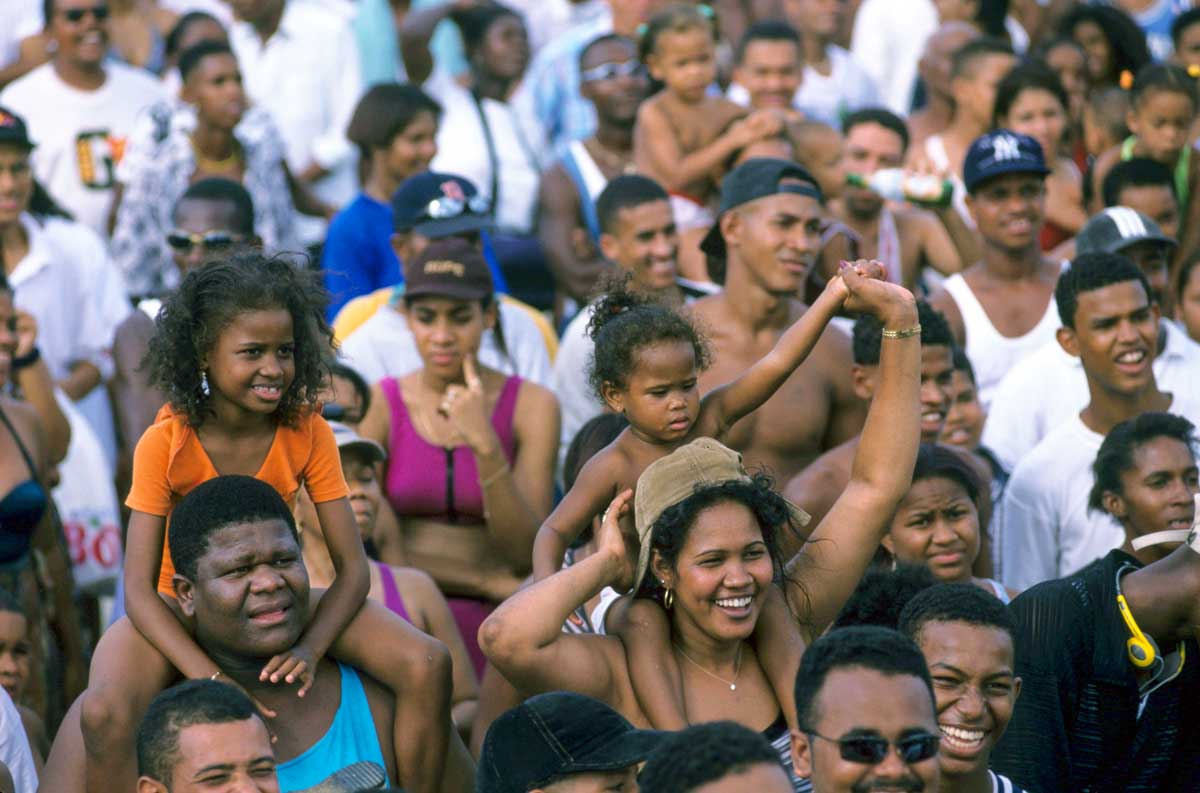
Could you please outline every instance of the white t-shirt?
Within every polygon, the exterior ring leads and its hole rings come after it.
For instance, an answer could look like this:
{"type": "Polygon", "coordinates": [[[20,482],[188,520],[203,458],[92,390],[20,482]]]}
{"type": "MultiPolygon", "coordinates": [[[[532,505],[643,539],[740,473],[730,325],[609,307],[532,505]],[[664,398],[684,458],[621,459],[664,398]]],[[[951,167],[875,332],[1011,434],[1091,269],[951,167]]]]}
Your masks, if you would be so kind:
{"type": "Polygon", "coordinates": [[[83,91],[70,86],[61,80],[50,63],[38,67],[0,92],[0,104],[24,118],[36,147],[31,155],[35,175],[55,200],[82,222],[106,238],[108,217],[111,206],[116,163],[120,160],[126,138],[145,109],[167,98],[163,86],[147,72],[116,62],[106,62],[106,82],[96,91],[83,91]]]}
{"type": "MultiPolygon", "coordinates": [[[[413,335],[403,314],[391,306],[383,306],[342,342],[340,352],[346,364],[358,371],[368,383],[373,384],[386,377],[400,377],[423,367],[413,335]]],[[[551,362],[541,330],[526,309],[511,304],[502,298],[498,302],[500,323],[508,356],[501,351],[494,332],[490,330],[484,331],[478,355],[481,364],[506,374],[516,375],[543,386],[551,387],[551,362]]]]}
{"type": "MultiPolygon", "coordinates": [[[[1075,414],[1065,423],[1046,436],[1013,470],[993,522],[997,544],[1000,549],[999,577],[1007,587],[1023,590],[1040,582],[1070,575],[1124,543],[1124,531],[1107,513],[1089,511],[1087,504],[1094,481],[1092,466],[1105,437],[1088,428],[1075,414]]],[[[1193,396],[1176,395],[1168,411],[1196,423],[1200,420],[1200,405],[1193,396]]]]}
{"type": "Polygon", "coordinates": [[[38,782],[32,753],[19,712],[8,693],[0,687],[0,760],[8,769],[14,781],[16,793],[37,793],[38,782]]]}
{"type": "MultiPolygon", "coordinates": [[[[346,137],[346,129],[363,90],[360,58],[354,33],[346,16],[318,2],[286,2],[279,28],[264,44],[250,23],[236,22],[230,33],[231,44],[240,65],[248,97],[271,114],[283,138],[288,166],[295,175],[315,162],[330,173],[312,185],[313,193],[320,199],[339,208],[358,194],[357,153],[346,137]]],[[[325,222],[315,218],[300,216],[298,234],[303,242],[315,242],[323,237],[325,222]]]]}
{"type": "Polygon", "coordinates": [[[5,67],[15,62],[19,55],[19,45],[24,38],[38,32],[42,26],[42,4],[40,0],[5,0],[0,6],[0,68],[5,67]]]}
{"type": "Polygon", "coordinates": [[[932,0],[864,0],[856,14],[851,43],[851,52],[874,81],[887,108],[903,117],[907,116],[912,105],[913,91],[917,77],[917,65],[928,37],[936,31],[938,22],[937,12],[932,0]]]}
{"type": "Polygon", "coordinates": [[[110,404],[103,382],[111,377],[114,367],[111,357],[111,348],[116,328],[132,310],[119,275],[107,254],[104,244],[91,230],[76,222],[55,218],[38,219],[26,214],[20,219],[29,239],[29,251],[8,276],[15,293],[17,307],[30,313],[37,321],[39,349],[52,377],[59,381],[69,374],[72,364],[82,361],[90,362],[100,370],[102,382],[76,404],[97,433],[111,462],[115,463],[116,439],[110,404]]]}
{"type": "Polygon", "coordinates": [[[955,274],[944,281],[944,287],[956,303],[962,318],[966,338],[965,351],[975,370],[977,389],[981,403],[986,410],[990,405],[994,391],[1004,377],[1014,365],[1046,344],[1054,341],[1057,329],[1061,326],[1055,302],[1052,297],[1048,302],[1043,316],[1031,330],[1019,337],[1007,337],[1000,334],[991,322],[981,304],[961,274],[955,274]]]}
{"type": "Polygon", "coordinates": [[[868,107],[874,107],[880,105],[880,95],[873,76],[844,48],[831,44],[826,51],[832,67],[830,75],[823,75],[809,65],[803,69],[803,81],[794,98],[793,104],[809,118],[826,123],[840,129],[842,115],[868,107]]]}
{"type": "Polygon", "coordinates": [[[435,171],[459,175],[469,180],[493,205],[496,222],[500,229],[521,234],[533,231],[541,168],[541,154],[545,149],[543,132],[531,115],[519,110],[517,105],[484,98],[478,106],[472,94],[444,70],[436,69],[421,87],[442,105],[443,113],[437,136],[438,152],[429,167],[435,171]],[[494,171],[492,157],[493,150],[498,166],[498,202],[492,191],[494,171]],[[486,129],[478,112],[481,105],[487,122],[486,129]],[[493,147],[488,146],[489,132],[493,147]]]}
{"type": "MultiPolygon", "coordinates": [[[[1056,341],[1051,341],[1014,366],[994,391],[982,439],[982,444],[992,450],[1006,467],[1011,469],[1055,428],[1061,426],[1088,404],[1090,397],[1081,360],[1067,354],[1056,341]]],[[[1175,395],[1200,394],[1200,346],[1173,322],[1163,320],[1161,327],[1166,339],[1164,349],[1154,360],[1153,369],[1159,389],[1175,395]]]]}

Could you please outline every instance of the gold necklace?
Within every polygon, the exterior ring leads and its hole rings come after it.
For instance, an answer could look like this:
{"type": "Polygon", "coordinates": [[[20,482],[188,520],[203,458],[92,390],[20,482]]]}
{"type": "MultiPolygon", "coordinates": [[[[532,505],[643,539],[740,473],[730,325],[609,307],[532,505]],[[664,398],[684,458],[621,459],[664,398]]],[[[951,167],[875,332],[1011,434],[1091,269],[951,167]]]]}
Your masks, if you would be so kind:
{"type": "Polygon", "coordinates": [[[193,137],[191,142],[198,169],[211,172],[225,169],[240,161],[242,153],[240,145],[235,138],[230,155],[221,159],[214,159],[207,156],[200,150],[193,137]]]}
{"type": "Polygon", "coordinates": [[[731,691],[736,691],[736,682],[740,674],[740,664],[742,652],[742,645],[739,643],[735,660],[735,675],[732,681],[726,680],[703,666],[688,655],[677,642],[674,646],[683,657],[703,672],[729,686],[731,691]]]}

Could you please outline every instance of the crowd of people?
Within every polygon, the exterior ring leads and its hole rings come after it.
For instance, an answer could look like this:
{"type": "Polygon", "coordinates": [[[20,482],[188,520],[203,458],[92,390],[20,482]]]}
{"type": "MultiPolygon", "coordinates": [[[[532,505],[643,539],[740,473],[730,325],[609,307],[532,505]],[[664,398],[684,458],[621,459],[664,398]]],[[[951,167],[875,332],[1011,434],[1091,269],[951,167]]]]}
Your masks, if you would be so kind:
{"type": "Polygon", "coordinates": [[[1200,656],[1200,468],[1200,152],[1200,4],[1173,0],[3,0],[0,28],[0,793],[225,792],[595,793],[788,792],[1030,793],[1200,791],[1200,656]]]}

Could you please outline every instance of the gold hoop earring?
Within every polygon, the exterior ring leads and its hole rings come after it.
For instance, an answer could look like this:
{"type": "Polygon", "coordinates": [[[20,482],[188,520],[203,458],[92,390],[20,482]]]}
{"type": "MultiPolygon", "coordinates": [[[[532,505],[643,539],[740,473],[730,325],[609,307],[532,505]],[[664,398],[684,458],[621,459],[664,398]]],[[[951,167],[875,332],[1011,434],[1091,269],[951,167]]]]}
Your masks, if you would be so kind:
{"type": "Polygon", "coordinates": [[[666,610],[671,610],[675,599],[673,589],[667,588],[663,596],[663,605],[666,610]]]}

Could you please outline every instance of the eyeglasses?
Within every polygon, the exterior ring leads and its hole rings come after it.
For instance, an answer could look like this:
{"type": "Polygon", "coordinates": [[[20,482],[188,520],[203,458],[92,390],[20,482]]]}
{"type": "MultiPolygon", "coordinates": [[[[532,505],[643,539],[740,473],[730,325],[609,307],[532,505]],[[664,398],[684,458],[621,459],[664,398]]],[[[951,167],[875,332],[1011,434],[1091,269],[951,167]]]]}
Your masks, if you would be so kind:
{"type": "MultiPolygon", "coordinates": [[[[824,736],[810,730],[805,730],[807,735],[838,744],[841,758],[848,762],[867,765],[877,765],[885,759],[892,742],[880,736],[864,735],[856,735],[835,739],[824,736]]],[[[901,738],[894,744],[901,759],[907,764],[913,764],[935,757],[940,751],[940,736],[925,732],[921,732],[901,738]]]]}
{"type": "Polygon", "coordinates": [[[107,6],[101,5],[89,8],[73,8],[62,11],[63,17],[70,22],[75,23],[79,23],[90,13],[98,23],[107,20],[110,12],[107,6]]]}
{"type": "Polygon", "coordinates": [[[211,231],[200,234],[196,234],[175,230],[167,234],[167,243],[174,250],[180,253],[187,254],[196,246],[201,246],[205,251],[210,252],[218,251],[229,247],[235,243],[244,241],[244,236],[225,231],[211,231]]]}
{"type": "Polygon", "coordinates": [[[423,214],[426,218],[436,220],[443,220],[460,216],[467,210],[474,214],[485,215],[491,210],[488,200],[481,195],[477,194],[467,199],[454,198],[443,196],[430,201],[423,214]]]}
{"type": "Polygon", "coordinates": [[[581,82],[605,81],[621,77],[640,76],[645,68],[637,59],[618,63],[611,62],[580,72],[581,82]]]}

